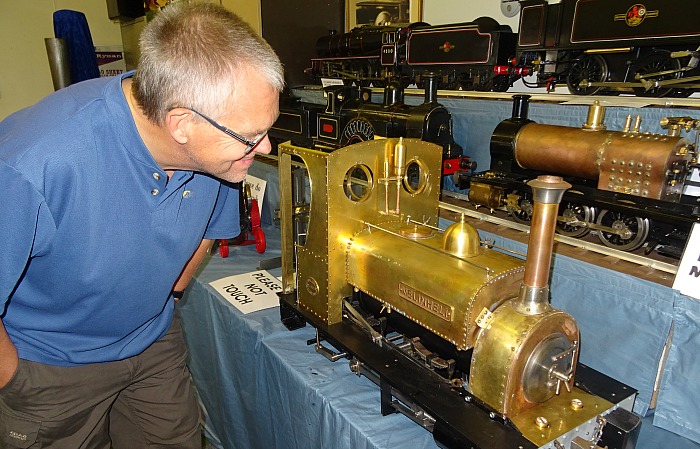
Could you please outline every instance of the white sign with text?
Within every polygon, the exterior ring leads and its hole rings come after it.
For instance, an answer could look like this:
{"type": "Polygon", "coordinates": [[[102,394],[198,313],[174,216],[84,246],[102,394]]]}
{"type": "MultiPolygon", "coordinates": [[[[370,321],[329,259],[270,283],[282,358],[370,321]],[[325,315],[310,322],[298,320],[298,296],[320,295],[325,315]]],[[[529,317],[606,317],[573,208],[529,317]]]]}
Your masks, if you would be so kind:
{"type": "Polygon", "coordinates": [[[673,285],[673,289],[679,290],[683,294],[700,300],[700,223],[694,223],[676,274],[673,285]]]}
{"type": "Polygon", "coordinates": [[[281,283],[277,278],[271,275],[265,270],[258,271],[231,276],[214,281],[209,283],[219,294],[243,313],[245,314],[277,306],[279,305],[279,299],[276,293],[282,290],[281,283]]]}
{"type": "Polygon", "coordinates": [[[246,184],[250,185],[251,199],[257,200],[258,207],[260,215],[262,216],[262,208],[265,190],[266,188],[266,181],[262,179],[249,175],[247,175],[245,179],[246,184]]]}

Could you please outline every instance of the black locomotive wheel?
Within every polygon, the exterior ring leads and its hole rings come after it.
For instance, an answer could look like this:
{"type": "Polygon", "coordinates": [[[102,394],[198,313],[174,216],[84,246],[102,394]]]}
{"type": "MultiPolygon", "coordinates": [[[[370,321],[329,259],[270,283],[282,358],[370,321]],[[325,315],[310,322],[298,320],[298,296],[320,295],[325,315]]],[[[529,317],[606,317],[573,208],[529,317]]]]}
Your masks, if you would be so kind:
{"type": "Polygon", "coordinates": [[[531,197],[531,194],[527,193],[520,193],[516,205],[508,204],[506,208],[508,212],[517,223],[529,225],[531,221],[534,207],[531,197]]]}
{"type": "Polygon", "coordinates": [[[668,97],[679,98],[687,98],[691,96],[694,92],[694,90],[692,89],[675,89],[673,92],[667,95],[668,97]]]}
{"type": "Polygon", "coordinates": [[[493,79],[492,84],[492,88],[494,92],[506,92],[510,86],[509,77],[506,75],[498,75],[493,79]]]}
{"type": "Polygon", "coordinates": [[[602,229],[598,231],[598,236],[605,246],[624,251],[632,251],[642,246],[645,242],[648,236],[650,228],[650,223],[648,218],[632,217],[620,212],[614,211],[602,210],[595,223],[615,231],[613,232],[602,229]]]}
{"type": "MultiPolygon", "coordinates": [[[[672,72],[646,79],[660,81],[679,78],[683,75],[680,71],[681,67],[681,61],[677,58],[671,58],[670,52],[663,50],[656,50],[640,60],[635,71],[636,76],[657,73],[672,72]]],[[[637,96],[650,97],[657,97],[672,96],[676,90],[672,87],[667,87],[657,86],[649,89],[641,88],[634,88],[634,91],[637,96]]]]}
{"type": "Polygon", "coordinates": [[[560,216],[558,220],[556,229],[558,233],[563,235],[578,238],[588,234],[591,229],[582,223],[593,223],[595,220],[595,208],[571,202],[564,202],[560,207],[560,216]]]}
{"type": "Polygon", "coordinates": [[[460,86],[460,85],[459,81],[455,78],[450,77],[450,79],[446,82],[440,82],[439,85],[439,89],[444,90],[458,90],[460,86]]]}
{"type": "Polygon", "coordinates": [[[596,82],[602,82],[606,81],[609,75],[608,65],[603,57],[599,55],[583,55],[571,62],[566,78],[566,83],[570,93],[578,95],[594,95],[600,93],[604,87],[587,87],[580,86],[581,81],[596,82]]]}
{"type": "Polygon", "coordinates": [[[487,80],[482,78],[481,76],[479,82],[475,83],[472,89],[478,92],[489,92],[493,90],[493,85],[491,80],[487,80]]]}
{"type": "Polygon", "coordinates": [[[460,74],[459,77],[459,82],[460,88],[464,91],[473,91],[474,89],[474,81],[472,77],[468,74],[460,74]]]}

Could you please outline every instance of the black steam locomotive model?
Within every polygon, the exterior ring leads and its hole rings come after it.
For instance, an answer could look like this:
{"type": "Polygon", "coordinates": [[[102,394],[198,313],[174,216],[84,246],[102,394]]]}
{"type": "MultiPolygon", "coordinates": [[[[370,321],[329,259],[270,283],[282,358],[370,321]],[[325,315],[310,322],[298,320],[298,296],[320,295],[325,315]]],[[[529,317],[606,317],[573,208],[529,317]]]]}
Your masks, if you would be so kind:
{"type": "Polygon", "coordinates": [[[537,72],[537,86],[553,87],[555,83],[564,82],[572,93],[583,95],[624,92],[644,96],[688,96],[700,87],[700,71],[698,65],[700,54],[700,24],[690,12],[688,2],[681,0],[649,0],[639,3],[628,0],[563,0],[559,3],[551,4],[543,0],[522,1],[518,42],[518,63],[537,72]]]}
{"type": "Polygon", "coordinates": [[[501,122],[493,132],[490,145],[491,169],[471,176],[465,172],[457,172],[454,176],[456,187],[469,189],[469,199],[474,205],[507,210],[515,221],[529,224],[532,217],[532,197],[526,182],[543,173],[561,175],[574,186],[564,196],[557,223],[557,233],[580,238],[593,229],[606,246],[630,252],[646,244],[646,252],[655,251],[679,259],[693,223],[700,220],[698,197],[686,193],[698,184],[690,177],[697,168],[697,143],[680,136],[682,130],[690,131],[700,129],[700,121],[689,117],[665,118],[660,125],[670,131],[668,135],[640,133],[640,120],[629,117],[623,131],[608,131],[604,124],[604,108],[596,102],[590,107],[586,124],[579,128],[539,124],[527,119],[528,95],[515,95],[514,99],[513,116],[501,122]]]}
{"type": "Polygon", "coordinates": [[[438,74],[439,88],[490,91],[506,91],[527,69],[514,66],[511,60],[515,55],[516,34],[507,26],[502,26],[492,18],[482,17],[472,22],[435,26],[422,23],[413,24],[407,27],[385,26],[365,26],[354,29],[347,33],[322,37],[316,42],[319,58],[311,60],[312,66],[308,72],[316,82],[325,77],[343,79],[361,86],[384,86],[390,80],[397,80],[405,86],[412,84],[422,85],[421,75],[427,71],[438,74]]]}
{"type": "Polygon", "coordinates": [[[419,75],[427,70],[440,74],[439,85],[441,89],[505,91],[522,76],[526,86],[552,89],[559,84],[566,84],[571,93],[582,95],[631,93],[642,96],[687,96],[700,89],[700,23],[689,10],[687,0],[652,0],[642,3],[626,0],[563,0],[557,4],[542,0],[521,0],[521,14],[518,34],[490,18],[482,17],[473,22],[434,26],[418,23],[407,27],[367,26],[354,29],[347,33],[321,37],[316,45],[319,58],[312,60],[312,66],[308,71],[317,82],[322,77],[338,78],[364,86],[382,86],[392,78],[405,84],[420,83],[419,75]],[[537,73],[534,82],[527,76],[537,73]]]}
{"type": "Polygon", "coordinates": [[[280,116],[268,134],[277,142],[291,140],[293,144],[323,151],[332,151],[345,146],[379,137],[398,137],[415,138],[442,146],[443,175],[451,175],[458,169],[473,170],[468,157],[463,156],[461,146],[454,141],[452,130],[452,118],[450,112],[437,102],[437,81],[434,75],[425,76],[425,96],[423,104],[413,106],[404,104],[403,87],[391,82],[384,90],[383,102],[373,102],[371,90],[354,86],[330,86],[325,88],[326,105],[303,102],[295,98],[280,105],[280,116]]]}

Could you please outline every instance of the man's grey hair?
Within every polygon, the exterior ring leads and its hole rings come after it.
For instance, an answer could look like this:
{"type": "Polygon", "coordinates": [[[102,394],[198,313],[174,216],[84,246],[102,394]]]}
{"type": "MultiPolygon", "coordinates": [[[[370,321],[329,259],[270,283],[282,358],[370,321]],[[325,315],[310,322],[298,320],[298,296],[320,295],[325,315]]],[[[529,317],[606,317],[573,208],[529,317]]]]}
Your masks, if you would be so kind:
{"type": "Polygon", "coordinates": [[[176,107],[193,108],[213,117],[222,117],[232,105],[230,101],[242,73],[247,69],[265,79],[271,87],[281,92],[284,86],[284,74],[281,62],[269,44],[238,16],[222,7],[209,3],[194,1],[178,1],[167,6],[157,13],[154,19],[146,25],[140,37],[140,55],[138,68],[133,80],[133,94],[146,115],[153,123],[161,124],[169,109],[176,107]]]}

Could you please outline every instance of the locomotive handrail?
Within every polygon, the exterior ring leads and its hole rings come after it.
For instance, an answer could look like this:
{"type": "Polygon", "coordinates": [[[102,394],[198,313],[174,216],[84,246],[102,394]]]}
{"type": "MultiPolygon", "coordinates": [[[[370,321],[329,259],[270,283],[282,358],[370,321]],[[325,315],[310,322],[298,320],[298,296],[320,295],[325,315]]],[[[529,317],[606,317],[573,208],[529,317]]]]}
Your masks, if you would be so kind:
{"type": "MultiPolygon", "coordinates": [[[[447,90],[439,89],[437,93],[438,98],[473,98],[502,100],[511,100],[514,94],[525,94],[530,95],[530,102],[541,102],[559,104],[572,104],[589,105],[596,101],[605,106],[612,107],[632,107],[636,108],[649,107],[667,107],[674,108],[681,107],[698,108],[700,99],[695,97],[683,98],[664,97],[660,98],[652,97],[639,97],[630,95],[610,96],[593,95],[583,96],[566,93],[561,94],[552,92],[548,93],[534,93],[527,90],[521,91],[511,90],[504,92],[469,91],[457,90],[447,90]]],[[[404,90],[405,97],[421,97],[425,95],[423,89],[409,87],[404,90]]],[[[323,91],[322,86],[312,85],[294,87],[293,89],[305,92],[323,91]]],[[[373,94],[383,94],[384,88],[369,87],[373,94]]],[[[326,102],[319,99],[319,104],[326,102]]]]}
{"type": "MultiPolygon", "coordinates": [[[[513,91],[500,92],[461,91],[445,90],[438,90],[438,98],[472,98],[512,100],[513,94],[524,93],[531,96],[530,102],[544,102],[560,104],[573,104],[590,105],[596,100],[605,106],[614,107],[633,107],[638,108],[650,106],[667,107],[687,107],[698,108],[698,98],[666,98],[623,96],[583,96],[568,94],[546,93],[517,92],[513,91]]],[[[405,97],[423,97],[423,90],[415,88],[406,88],[405,97]]],[[[372,88],[373,93],[381,93],[384,89],[372,88]]]]}
{"type": "MultiPolygon", "coordinates": [[[[467,259],[450,253],[429,245],[424,244],[420,241],[414,240],[417,245],[443,254],[450,257],[455,258],[459,260],[467,263],[486,272],[488,276],[493,275],[493,270],[490,268],[473,262],[467,259]]],[[[370,229],[376,229],[403,239],[408,239],[408,238],[400,234],[393,231],[374,224],[368,222],[362,221],[362,224],[367,226],[370,229]]]]}

